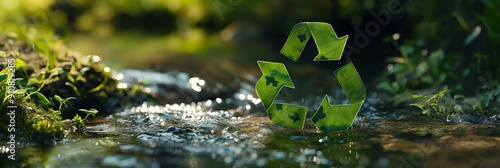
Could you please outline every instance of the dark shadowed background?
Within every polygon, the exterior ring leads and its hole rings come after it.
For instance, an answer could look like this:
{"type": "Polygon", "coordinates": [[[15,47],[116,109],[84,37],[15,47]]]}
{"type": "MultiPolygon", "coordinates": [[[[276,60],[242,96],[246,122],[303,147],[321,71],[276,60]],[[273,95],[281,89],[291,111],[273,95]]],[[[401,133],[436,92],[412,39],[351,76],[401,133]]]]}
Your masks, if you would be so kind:
{"type": "MultiPolygon", "coordinates": [[[[500,43],[499,0],[455,0],[441,1],[423,0],[419,1],[397,0],[370,1],[352,0],[327,1],[247,0],[140,0],[118,1],[82,0],[30,0],[12,1],[2,0],[0,7],[0,32],[19,31],[19,30],[45,32],[49,35],[54,33],[68,42],[70,48],[83,54],[95,54],[102,57],[104,62],[114,68],[156,69],[162,71],[186,68],[179,62],[207,60],[214,60],[206,67],[218,65],[218,59],[229,60],[239,66],[247,68],[257,68],[255,60],[288,61],[278,53],[293,25],[299,22],[312,21],[331,23],[338,36],[349,35],[348,47],[344,53],[344,61],[320,63],[310,61],[316,55],[316,50],[311,40],[299,62],[326,70],[332,71],[349,60],[353,60],[365,81],[373,83],[367,88],[385,90],[395,93],[410,89],[430,87],[445,84],[454,89],[474,95],[477,86],[484,85],[488,79],[498,79],[500,63],[499,48],[500,43]],[[210,59],[194,59],[202,57],[210,59]]],[[[194,69],[200,67],[188,67],[194,69]]]]}

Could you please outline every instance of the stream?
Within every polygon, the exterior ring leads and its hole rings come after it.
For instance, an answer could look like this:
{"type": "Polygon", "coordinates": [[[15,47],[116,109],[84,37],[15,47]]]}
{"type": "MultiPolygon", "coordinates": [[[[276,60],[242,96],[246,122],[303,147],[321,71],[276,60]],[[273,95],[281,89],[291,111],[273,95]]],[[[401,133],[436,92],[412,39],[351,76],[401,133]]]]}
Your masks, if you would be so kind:
{"type": "MultiPolygon", "coordinates": [[[[251,75],[229,82],[238,84],[229,86],[224,83],[214,83],[201,77],[191,76],[187,73],[176,71],[162,73],[153,71],[133,70],[121,70],[116,73],[124,87],[133,84],[141,84],[154,94],[159,103],[145,102],[141,105],[117,111],[110,115],[96,117],[87,122],[86,135],[76,137],[68,136],[49,149],[29,144],[19,144],[17,159],[14,165],[7,165],[7,167],[139,167],[155,168],[166,167],[495,167],[500,165],[500,137],[499,116],[492,116],[482,123],[458,122],[449,122],[431,119],[412,108],[391,109],[384,106],[384,99],[376,93],[368,92],[367,99],[351,129],[329,133],[320,133],[311,122],[307,121],[304,129],[297,130],[280,127],[271,123],[253,90],[253,86],[257,78],[251,75]]],[[[315,108],[323,97],[303,93],[307,97],[299,101],[311,109],[315,108]]],[[[334,89],[330,92],[335,103],[345,103],[342,90],[334,89]]]]}

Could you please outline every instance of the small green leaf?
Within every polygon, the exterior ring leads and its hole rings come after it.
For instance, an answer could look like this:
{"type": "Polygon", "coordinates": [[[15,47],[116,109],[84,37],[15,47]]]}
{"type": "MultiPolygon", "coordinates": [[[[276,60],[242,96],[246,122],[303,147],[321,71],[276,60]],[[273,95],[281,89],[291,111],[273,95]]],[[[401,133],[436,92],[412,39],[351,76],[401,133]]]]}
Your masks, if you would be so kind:
{"type": "Polygon", "coordinates": [[[464,98],[464,95],[454,95],[453,99],[458,100],[456,99],[464,98]]]}
{"type": "Polygon", "coordinates": [[[422,110],[424,110],[424,108],[422,104],[414,103],[413,103],[408,106],[414,106],[420,108],[422,110]]]}
{"type": "Polygon", "coordinates": [[[16,58],[15,63],[15,68],[19,69],[20,68],[24,67],[26,64],[26,62],[20,59],[16,58]]]}
{"type": "Polygon", "coordinates": [[[427,103],[431,106],[438,106],[438,104],[436,103],[427,103]]]}
{"type": "Polygon", "coordinates": [[[95,116],[99,111],[95,109],[91,108],[93,109],[86,110],[88,109],[79,109],[79,111],[81,111],[87,114],[88,115],[90,115],[95,116]]]}
{"type": "Polygon", "coordinates": [[[31,85],[36,84],[40,82],[37,78],[29,78],[28,81],[28,85],[31,85]]]}
{"type": "Polygon", "coordinates": [[[72,88],[73,90],[77,95],[81,95],[81,94],[78,89],[75,85],[69,82],[65,82],[65,86],[66,85],[72,88]]]}
{"type": "Polygon", "coordinates": [[[46,96],[39,92],[36,92],[36,94],[38,98],[40,103],[44,105],[53,105],[53,103],[49,100],[48,100],[46,96]]]}
{"type": "Polygon", "coordinates": [[[480,26],[476,26],[468,36],[467,36],[465,41],[464,42],[464,46],[466,46],[470,44],[481,32],[481,28],[480,26]]]}
{"type": "Polygon", "coordinates": [[[75,83],[76,81],[74,77],[70,74],[67,74],[66,76],[68,80],[72,83],[75,83]]]}
{"type": "Polygon", "coordinates": [[[91,69],[88,67],[84,67],[82,68],[81,68],[79,72],[81,76],[82,75],[83,75],[89,70],[91,69]]]}
{"type": "Polygon", "coordinates": [[[57,75],[61,74],[65,72],[62,68],[58,67],[57,67],[50,69],[48,72],[52,75],[57,75]]]}
{"type": "Polygon", "coordinates": [[[36,40],[34,43],[34,47],[36,51],[41,53],[43,56],[47,58],[47,62],[49,66],[49,68],[54,68],[57,60],[57,56],[55,54],[51,52],[51,48],[49,46],[49,41],[46,39],[41,38],[41,39],[36,40]]]}
{"type": "Polygon", "coordinates": [[[415,99],[422,98],[424,96],[418,95],[411,95],[411,98],[415,99]]]}
{"type": "Polygon", "coordinates": [[[54,98],[59,102],[63,102],[63,99],[59,96],[58,95],[54,95],[54,98]]]}
{"type": "Polygon", "coordinates": [[[430,115],[430,109],[425,109],[427,110],[423,110],[422,113],[423,114],[430,115]]]}
{"type": "Polygon", "coordinates": [[[102,89],[103,88],[104,88],[108,81],[108,75],[104,75],[104,79],[102,83],[97,86],[89,91],[88,93],[91,93],[96,92],[102,89]]]}
{"type": "Polygon", "coordinates": [[[9,68],[4,68],[0,71],[0,75],[7,75],[9,72],[9,68]]]}
{"type": "Polygon", "coordinates": [[[27,89],[18,89],[15,94],[18,95],[24,95],[27,91],[27,89]]]}
{"type": "Polygon", "coordinates": [[[445,95],[446,94],[450,93],[452,91],[450,90],[444,90],[440,92],[437,94],[437,95],[441,97],[445,95]]]}
{"type": "Polygon", "coordinates": [[[43,39],[39,39],[34,42],[34,47],[36,51],[44,54],[47,54],[49,50],[49,46],[48,45],[47,40],[43,39]]]}
{"type": "Polygon", "coordinates": [[[436,100],[439,95],[437,94],[435,95],[433,95],[427,98],[426,102],[431,102],[436,101],[436,100]]]}

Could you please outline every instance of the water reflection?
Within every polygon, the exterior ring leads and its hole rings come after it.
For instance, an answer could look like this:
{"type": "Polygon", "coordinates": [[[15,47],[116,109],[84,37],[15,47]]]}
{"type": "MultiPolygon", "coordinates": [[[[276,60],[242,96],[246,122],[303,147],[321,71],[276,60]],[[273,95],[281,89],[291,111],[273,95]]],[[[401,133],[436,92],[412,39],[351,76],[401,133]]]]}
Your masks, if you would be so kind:
{"type": "Polygon", "coordinates": [[[202,90],[205,86],[205,80],[201,79],[197,77],[191,77],[188,82],[188,84],[192,90],[194,90],[196,92],[201,92],[202,90]]]}
{"type": "MultiPolygon", "coordinates": [[[[253,86],[242,83],[241,88],[226,96],[212,95],[198,101],[158,104],[147,103],[100,118],[104,121],[88,124],[86,137],[68,137],[50,150],[44,150],[31,146],[22,149],[20,158],[26,157],[31,159],[23,163],[32,163],[32,167],[152,167],[421,167],[429,165],[446,165],[461,166],[457,163],[469,166],[480,165],[486,166],[498,164],[495,160],[499,155],[500,127],[489,125],[455,125],[436,123],[418,119],[408,120],[408,111],[398,111],[382,112],[373,106],[382,100],[376,96],[368,97],[366,106],[358,116],[353,129],[326,134],[318,132],[314,125],[308,125],[302,130],[287,129],[272,124],[260,104],[260,100],[252,92],[253,86]]],[[[185,73],[172,72],[168,73],[147,73],[149,77],[144,77],[145,73],[128,70],[116,74],[112,77],[129,86],[134,83],[140,83],[154,93],[163,94],[159,90],[166,85],[173,86],[178,90],[197,91],[192,88],[201,87],[198,96],[210,89],[210,83],[199,77],[191,77],[185,73]]],[[[311,104],[305,104],[309,107],[316,107],[311,104]]]]}

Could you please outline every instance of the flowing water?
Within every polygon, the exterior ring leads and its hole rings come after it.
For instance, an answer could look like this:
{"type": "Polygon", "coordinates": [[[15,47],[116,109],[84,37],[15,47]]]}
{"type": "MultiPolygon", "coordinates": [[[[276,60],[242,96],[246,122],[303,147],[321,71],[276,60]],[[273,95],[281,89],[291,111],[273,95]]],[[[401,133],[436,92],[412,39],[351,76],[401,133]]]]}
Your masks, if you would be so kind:
{"type": "MultiPolygon", "coordinates": [[[[10,162],[6,166],[53,167],[283,167],[495,167],[500,165],[500,137],[499,116],[491,116],[485,124],[480,124],[465,122],[449,122],[430,119],[411,108],[396,109],[384,108],[383,98],[374,93],[369,93],[368,98],[351,129],[329,133],[321,133],[309,121],[303,130],[283,128],[272,124],[266,115],[259,99],[254,95],[252,86],[256,78],[250,75],[243,80],[237,80],[237,87],[227,87],[224,83],[212,84],[199,77],[191,76],[187,73],[177,72],[160,73],[148,71],[124,70],[117,74],[124,84],[139,83],[158,95],[158,100],[176,100],[172,102],[164,101],[154,104],[146,102],[139,106],[120,110],[110,115],[93,118],[87,124],[86,136],[69,136],[52,147],[43,148],[28,144],[18,148],[17,162],[10,162]]],[[[322,96],[309,96],[304,103],[312,109],[320,102],[322,96]]],[[[343,102],[341,89],[330,92],[338,103],[343,102]]]]}

